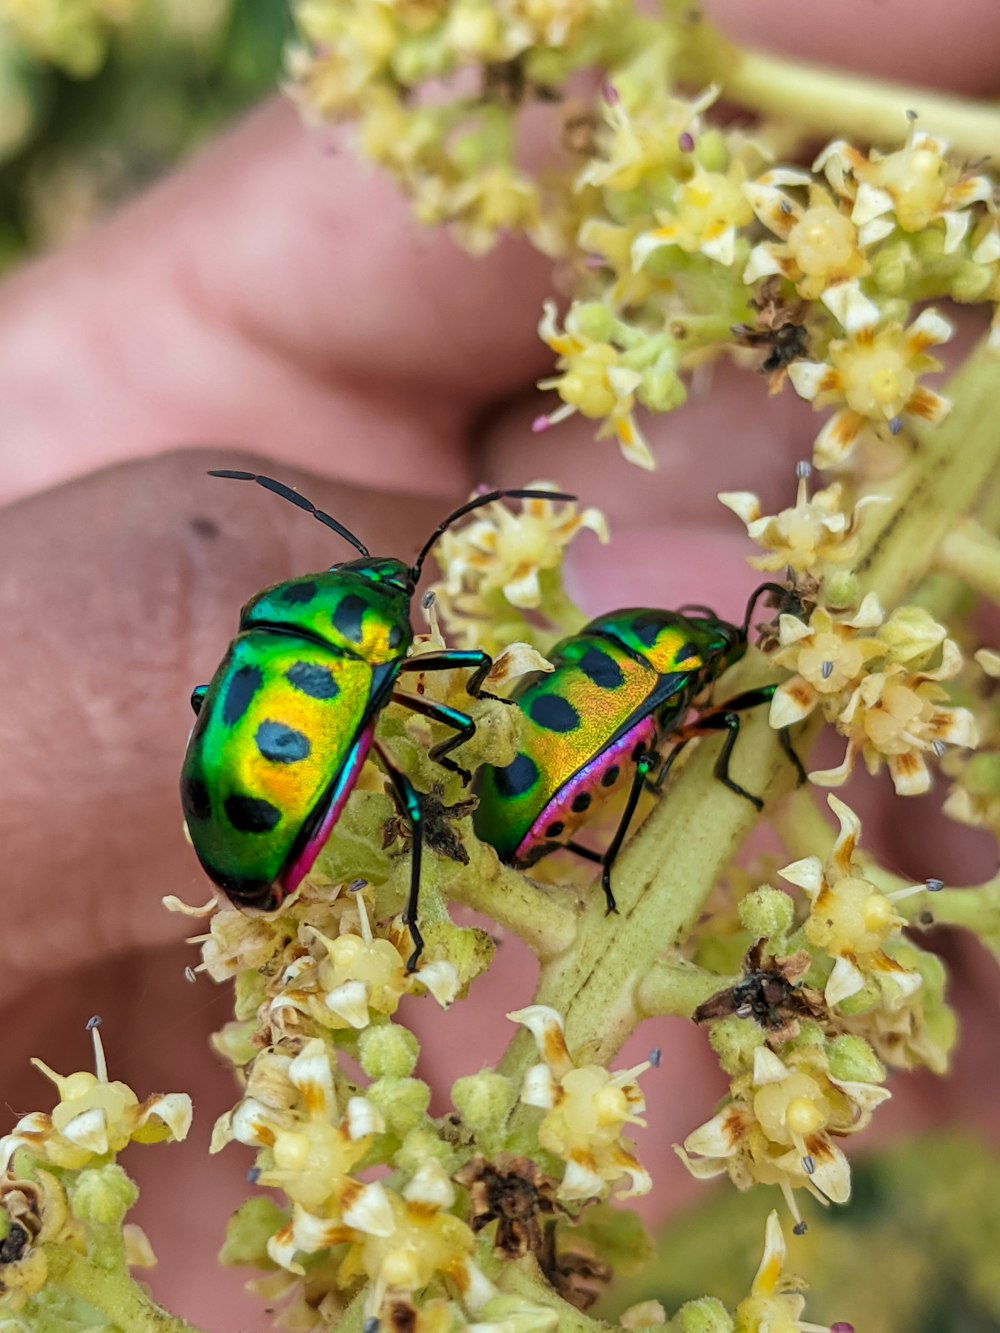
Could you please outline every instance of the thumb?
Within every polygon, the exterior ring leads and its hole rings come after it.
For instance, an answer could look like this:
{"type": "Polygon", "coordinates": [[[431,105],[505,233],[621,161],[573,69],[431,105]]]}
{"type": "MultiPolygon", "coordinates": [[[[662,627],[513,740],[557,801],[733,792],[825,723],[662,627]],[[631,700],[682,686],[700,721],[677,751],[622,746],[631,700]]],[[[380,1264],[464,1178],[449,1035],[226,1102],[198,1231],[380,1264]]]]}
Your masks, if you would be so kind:
{"type": "MultiPolygon", "coordinates": [[[[342,555],[338,538],[289,505],[204,476],[207,466],[268,467],[262,460],[216,451],[182,451],[108,469],[0,511],[0,613],[6,641],[0,664],[7,763],[0,767],[0,823],[4,832],[6,917],[0,990],[9,995],[45,974],[80,966],[115,951],[178,939],[190,925],[165,914],[159,900],[165,892],[202,902],[210,886],[183,838],[177,782],[191,715],[188,701],[192,685],[210,679],[235,628],[242,601],[269,583],[330,565],[342,555]]],[[[407,556],[440,518],[440,504],[399,495],[381,496],[301,476],[302,491],[349,522],[374,550],[407,556]]],[[[294,485],[301,478],[282,466],[282,476],[294,485]]]]}

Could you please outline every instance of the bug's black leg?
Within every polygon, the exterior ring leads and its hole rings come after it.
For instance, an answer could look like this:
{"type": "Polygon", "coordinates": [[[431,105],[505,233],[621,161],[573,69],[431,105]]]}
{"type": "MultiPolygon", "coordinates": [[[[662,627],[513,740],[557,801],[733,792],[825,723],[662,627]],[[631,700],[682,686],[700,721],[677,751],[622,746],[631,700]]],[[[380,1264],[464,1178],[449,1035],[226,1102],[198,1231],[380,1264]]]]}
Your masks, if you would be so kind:
{"type": "Polygon", "coordinates": [[[411,834],[411,871],[409,895],[403,917],[415,949],[406,963],[407,973],[416,971],[418,961],[424,949],[424,941],[417,924],[423,837],[423,815],[419,797],[409,780],[396,766],[380,743],[375,740],[374,747],[385,771],[396,793],[400,806],[404,810],[409,821],[411,834]]]}
{"type": "Polygon", "coordinates": [[[747,800],[759,811],[763,809],[763,799],[746,790],[729,776],[729,764],[732,752],[740,732],[740,719],[737,712],[726,706],[723,710],[699,721],[699,729],[725,729],[727,733],[714,767],[714,776],[732,791],[747,800]]]}
{"type": "MultiPolygon", "coordinates": [[[[770,702],[778,688],[777,683],[748,690],[724,702],[722,709],[730,712],[747,710],[770,702]]],[[[803,785],[808,779],[801,760],[793,748],[787,727],[778,730],[779,739],[785,752],[797,773],[798,785],[803,785]]]]}
{"type": "Polygon", "coordinates": [[[429,751],[430,758],[448,770],[456,773],[462,778],[463,784],[467,786],[471,780],[471,772],[446,756],[448,752],[470,739],[475,734],[476,726],[472,719],[460,711],[443,704],[397,690],[392,696],[392,701],[402,704],[414,711],[454,729],[455,734],[436,744],[429,751]]]}
{"type": "Polygon", "coordinates": [[[686,737],[676,743],[666,756],[658,774],[651,783],[647,781],[647,788],[657,793],[661,790],[674,762],[681,751],[688,743],[691,737],[686,737]]]}
{"type": "Polygon", "coordinates": [[[637,759],[631,787],[615,834],[609,846],[601,859],[602,869],[602,887],[606,900],[606,914],[616,913],[617,909],[611,886],[611,870],[626,836],[648,775],[655,764],[657,756],[655,750],[644,750],[637,759]]]}
{"type": "Polygon", "coordinates": [[[511,705],[514,701],[482,690],[482,686],[493,665],[493,659],[482,650],[443,650],[435,653],[421,654],[405,659],[401,667],[401,671],[436,671],[467,668],[472,672],[466,683],[466,691],[471,697],[490,699],[511,705]]]}
{"type": "Polygon", "coordinates": [[[601,854],[587,847],[572,840],[570,840],[558,845],[589,861],[598,864],[603,864],[603,858],[601,854]]]}
{"type": "Polygon", "coordinates": [[[200,713],[204,699],[208,690],[208,685],[196,685],[192,691],[190,698],[190,702],[192,709],[196,716],[200,713]]]}

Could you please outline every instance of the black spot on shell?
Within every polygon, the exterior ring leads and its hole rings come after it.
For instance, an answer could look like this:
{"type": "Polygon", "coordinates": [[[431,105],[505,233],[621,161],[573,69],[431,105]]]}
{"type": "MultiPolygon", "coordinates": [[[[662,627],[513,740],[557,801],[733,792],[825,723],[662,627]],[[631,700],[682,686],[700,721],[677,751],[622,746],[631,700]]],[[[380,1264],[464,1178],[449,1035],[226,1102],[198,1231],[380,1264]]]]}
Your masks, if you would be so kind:
{"type": "Polygon", "coordinates": [[[276,763],[292,763],[301,761],[308,757],[311,751],[311,743],[303,733],[282,723],[266,719],[258,727],[255,734],[255,741],[258,749],[264,758],[276,763]]]}
{"type": "Polygon", "coordinates": [[[551,838],[557,838],[563,833],[565,826],[564,822],[557,820],[550,824],[545,830],[545,836],[551,838]]]}
{"type": "Polygon", "coordinates": [[[191,708],[196,716],[200,714],[204,699],[208,689],[208,685],[199,685],[194,687],[191,694],[190,699],[191,708]]]}
{"type": "Polygon", "coordinates": [[[648,647],[653,647],[663,627],[662,617],[655,613],[646,613],[635,617],[632,623],[632,630],[639,642],[648,647]]]}
{"type": "Polygon", "coordinates": [[[222,709],[222,720],[225,725],[232,726],[244,715],[252,699],[263,683],[263,675],[259,667],[244,664],[233,673],[228,685],[222,709]]]}
{"type": "Polygon", "coordinates": [[[544,693],[533,697],[528,708],[529,715],[536,724],[550,731],[564,733],[576,729],[580,722],[579,714],[570,702],[558,695],[544,693]]]}
{"type": "Polygon", "coordinates": [[[276,597],[287,604],[291,605],[302,604],[311,600],[315,597],[318,590],[316,583],[310,581],[287,584],[277,591],[276,597]]]}
{"type": "Polygon", "coordinates": [[[347,639],[356,643],[361,643],[363,630],[362,625],[364,615],[368,608],[368,603],[360,596],[352,594],[346,596],[337,604],[332,616],[333,626],[347,639]]]}
{"type": "Polygon", "coordinates": [[[520,796],[529,790],[539,778],[539,771],[537,766],[529,756],[520,752],[509,765],[495,769],[495,779],[496,787],[501,796],[509,798],[520,796]]]}
{"type": "Polygon", "coordinates": [[[592,800],[591,793],[584,791],[575,796],[571,804],[571,809],[577,813],[582,813],[590,807],[592,800]]]}
{"type": "Polygon", "coordinates": [[[606,769],[600,779],[602,787],[612,787],[617,781],[620,774],[620,769],[618,765],[613,765],[606,769]]]}
{"type": "Polygon", "coordinates": [[[580,669],[594,685],[604,689],[616,689],[623,683],[624,675],[618,663],[606,653],[592,647],[586,650],[580,660],[580,669]]]}
{"type": "Polygon", "coordinates": [[[210,794],[204,781],[196,776],[188,776],[183,779],[182,786],[182,805],[187,818],[202,821],[208,819],[211,814],[210,794]]]}
{"type": "Polygon", "coordinates": [[[699,652],[696,646],[691,643],[685,643],[677,650],[676,657],[676,661],[680,663],[692,658],[700,659],[699,652]]]}
{"type": "Polygon", "coordinates": [[[240,795],[231,795],[225,801],[224,805],[227,817],[233,828],[240,832],[251,833],[266,833],[272,831],[281,820],[281,812],[271,803],[263,799],[240,795]]]}
{"type": "Polygon", "coordinates": [[[331,670],[321,665],[300,661],[292,665],[285,673],[287,679],[294,688],[314,699],[326,701],[336,698],[340,692],[339,686],[331,670]]]}
{"type": "Polygon", "coordinates": [[[394,624],[389,632],[387,641],[389,649],[393,650],[399,647],[403,637],[403,630],[398,624],[394,624]]]}

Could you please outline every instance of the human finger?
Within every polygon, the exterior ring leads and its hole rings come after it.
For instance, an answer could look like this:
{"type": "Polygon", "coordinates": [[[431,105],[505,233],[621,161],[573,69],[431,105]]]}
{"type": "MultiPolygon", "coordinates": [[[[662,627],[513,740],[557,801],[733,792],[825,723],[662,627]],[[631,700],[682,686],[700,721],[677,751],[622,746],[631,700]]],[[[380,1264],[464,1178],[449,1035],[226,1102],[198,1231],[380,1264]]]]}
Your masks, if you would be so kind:
{"type": "MultiPolygon", "coordinates": [[[[205,477],[207,466],[272,467],[258,458],[207,450],[179,452],[107,470],[0,511],[0,618],[4,626],[4,650],[0,657],[0,697],[6,702],[5,763],[0,770],[0,794],[5,850],[4,895],[8,913],[0,941],[0,992],[9,997],[33,982],[131,946],[151,946],[183,935],[183,923],[164,914],[159,899],[164,892],[203,902],[209,886],[183,836],[177,785],[190,720],[190,688],[210,678],[237,626],[239,606],[264,585],[331,564],[345,555],[346,543],[293,507],[254,489],[205,477]]],[[[440,506],[400,493],[377,496],[282,469],[282,477],[348,520],[374,549],[408,556],[441,516],[440,506]]]]}

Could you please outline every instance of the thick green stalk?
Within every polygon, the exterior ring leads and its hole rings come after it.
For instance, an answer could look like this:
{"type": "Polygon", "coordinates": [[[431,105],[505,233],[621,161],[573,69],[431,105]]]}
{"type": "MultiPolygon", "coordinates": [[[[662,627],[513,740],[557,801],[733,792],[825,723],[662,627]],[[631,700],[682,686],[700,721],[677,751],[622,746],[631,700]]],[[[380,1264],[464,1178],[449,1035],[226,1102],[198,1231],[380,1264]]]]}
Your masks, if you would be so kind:
{"type": "Polygon", "coordinates": [[[110,1327],[129,1333],[198,1333],[194,1326],[158,1307],[124,1270],[101,1268],[69,1246],[54,1243],[45,1246],[48,1269],[47,1286],[68,1291],[104,1316],[110,1327]]]}
{"type": "Polygon", "coordinates": [[[864,79],[855,72],[838,71],[761,52],[730,49],[730,60],[717,75],[728,99],[778,120],[787,118],[791,107],[797,129],[811,134],[886,144],[905,138],[909,118],[915,112],[923,128],[948,140],[957,151],[973,159],[991,157],[1000,138],[1000,104],[955,97],[919,87],[864,79]]]}

